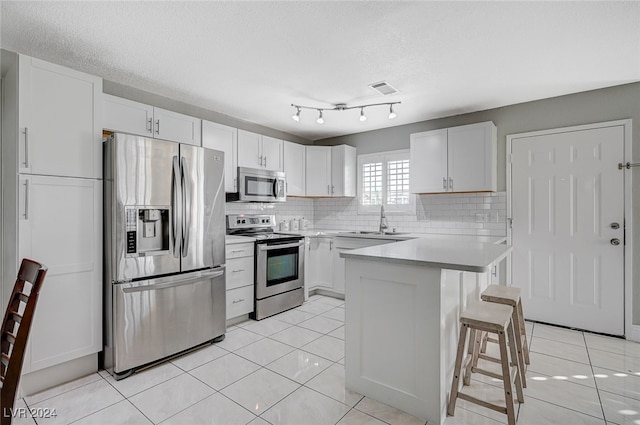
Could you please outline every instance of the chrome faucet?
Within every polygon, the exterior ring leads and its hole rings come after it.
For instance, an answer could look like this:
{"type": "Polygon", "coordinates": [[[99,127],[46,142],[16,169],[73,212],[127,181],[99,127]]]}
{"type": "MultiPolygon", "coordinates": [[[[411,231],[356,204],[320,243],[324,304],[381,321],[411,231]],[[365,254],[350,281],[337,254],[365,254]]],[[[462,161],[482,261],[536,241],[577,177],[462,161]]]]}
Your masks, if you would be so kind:
{"type": "Polygon", "coordinates": [[[381,205],[380,218],[379,232],[383,234],[386,229],[388,229],[388,224],[386,216],[384,211],[384,207],[385,206],[381,205]]]}

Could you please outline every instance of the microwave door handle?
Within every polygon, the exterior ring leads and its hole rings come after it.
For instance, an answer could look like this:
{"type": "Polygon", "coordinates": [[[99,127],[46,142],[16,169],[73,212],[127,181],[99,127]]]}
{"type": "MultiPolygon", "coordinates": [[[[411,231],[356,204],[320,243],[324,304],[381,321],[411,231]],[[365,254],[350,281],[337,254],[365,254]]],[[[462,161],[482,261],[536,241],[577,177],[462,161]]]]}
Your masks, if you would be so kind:
{"type": "Polygon", "coordinates": [[[190,240],[191,218],[191,209],[192,191],[188,180],[190,176],[186,159],[182,156],[181,160],[182,182],[182,201],[183,211],[182,232],[183,236],[182,245],[182,256],[185,257],[188,255],[190,240]]]}
{"type": "Polygon", "coordinates": [[[304,240],[300,242],[285,244],[266,245],[260,244],[258,246],[258,250],[261,251],[267,251],[281,249],[289,248],[298,247],[302,246],[304,244],[304,240]]]}
{"type": "Polygon", "coordinates": [[[180,228],[182,223],[182,207],[181,203],[182,197],[182,187],[180,179],[181,175],[178,157],[174,155],[173,160],[173,167],[172,208],[173,212],[172,223],[173,251],[174,258],[179,258],[181,245],[182,232],[180,228]]]}
{"type": "Polygon", "coordinates": [[[277,199],[278,199],[279,196],[278,191],[278,179],[276,178],[274,178],[272,186],[272,190],[274,198],[277,199]]]}

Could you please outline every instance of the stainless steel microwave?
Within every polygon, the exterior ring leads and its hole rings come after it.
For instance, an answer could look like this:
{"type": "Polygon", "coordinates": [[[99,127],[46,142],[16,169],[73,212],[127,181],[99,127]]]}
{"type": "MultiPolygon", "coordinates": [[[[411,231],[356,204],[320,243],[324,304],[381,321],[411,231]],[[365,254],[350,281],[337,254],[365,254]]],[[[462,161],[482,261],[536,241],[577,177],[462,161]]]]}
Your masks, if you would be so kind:
{"type": "Polygon", "coordinates": [[[228,193],[226,197],[226,201],[253,202],[286,202],[286,181],[284,172],[242,167],[238,167],[238,193],[228,193]]]}

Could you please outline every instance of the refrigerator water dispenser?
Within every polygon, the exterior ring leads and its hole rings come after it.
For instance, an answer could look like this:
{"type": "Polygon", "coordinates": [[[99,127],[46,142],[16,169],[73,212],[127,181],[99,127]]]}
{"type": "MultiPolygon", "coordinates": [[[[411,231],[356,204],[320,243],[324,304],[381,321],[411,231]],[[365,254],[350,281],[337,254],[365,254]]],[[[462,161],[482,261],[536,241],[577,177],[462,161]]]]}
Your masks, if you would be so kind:
{"type": "Polygon", "coordinates": [[[126,234],[127,248],[126,255],[130,257],[163,254],[169,253],[170,249],[169,237],[170,231],[170,208],[166,207],[128,207],[126,210],[126,234]]]}

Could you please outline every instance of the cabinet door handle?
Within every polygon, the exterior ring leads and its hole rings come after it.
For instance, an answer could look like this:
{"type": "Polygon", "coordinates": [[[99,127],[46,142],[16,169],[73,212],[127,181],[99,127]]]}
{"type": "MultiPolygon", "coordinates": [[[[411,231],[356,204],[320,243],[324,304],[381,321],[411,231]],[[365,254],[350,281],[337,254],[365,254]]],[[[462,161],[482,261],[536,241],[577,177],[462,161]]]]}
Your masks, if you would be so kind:
{"type": "Polygon", "coordinates": [[[245,251],[243,250],[232,250],[231,253],[242,253],[245,251]]]}
{"type": "Polygon", "coordinates": [[[453,190],[453,181],[452,177],[449,177],[449,189],[452,190],[453,190]]]}
{"type": "Polygon", "coordinates": [[[24,212],[24,219],[27,220],[29,219],[29,179],[25,180],[25,193],[24,212]]]}
{"type": "Polygon", "coordinates": [[[267,165],[267,157],[265,156],[263,156],[264,160],[264,166],[266,169],[267,165]]]}
{"type": "Polygon", "coordinates": [[[235,269],[237,270],[232,270],[232,273],[236,273],[243,272],[246,270],[244,269],[235,269]]]}
{"type": "Polygon", "coordinates": [[[233,182],[233,186],[234,192],[237,191],[237,177],[234,177],[233,182]]]}
{"type": "Polygon", "coordinates": [[[149,133],[153,133],[152,122],[152,118],[147,119],[148,127],[147,129],[149,133]]]}
{"type": "Polygon", "coordinates": [[[446,177],[443,177],[443,189],[446,190],[447,188],[447,184],[446,177]]]}
{"type": "Polygon", "coordinates": [[[160,119],[156,120],[156,134],[159,135],[159,130],[160,120],[158,120],[160,119]]]}
{"type": "Polygon", "coordinates": [[[245,299],[241,298],[237,300],[233,300],[232,303],[233,304],[245,301],[245,299]]]}
{"type": "Polygon", "coordinates": [[[25,127],[24,130],[24,168],[28,168],[29,167],[28,154],[29,151],[28,146],[29,146],[28,141],[28,127],[25,127]]]}
{"type": "Polygon", "coordinates": [[[334,194],[335,193],[335,189],[334,185],[331,185],[331,194],[334,194]]]}

